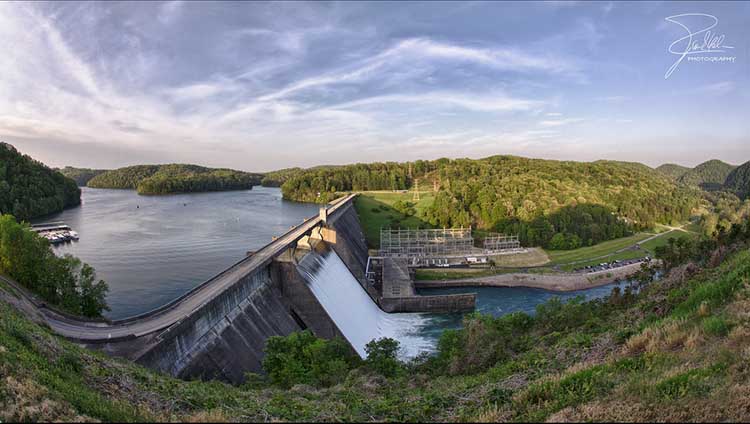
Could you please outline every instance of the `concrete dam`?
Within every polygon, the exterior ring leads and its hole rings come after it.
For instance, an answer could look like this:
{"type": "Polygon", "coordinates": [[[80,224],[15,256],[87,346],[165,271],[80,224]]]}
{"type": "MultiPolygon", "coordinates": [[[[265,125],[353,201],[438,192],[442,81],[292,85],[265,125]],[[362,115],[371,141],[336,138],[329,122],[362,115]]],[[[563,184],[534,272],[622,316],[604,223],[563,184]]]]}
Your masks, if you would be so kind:
{"type": "MultiPolygon", "coordinates": [[[[365,278],[368,261],[368,249],[353,202],[357,194],[351,194],[321,208],[320,213],[275,239],[270,243],[172,302],[148,313],[116,321],[88,321],[59,312],[19,287],[17,291],[23,295],[14,304],[23,312],[70,340],[181,378],[218,379],[234,383],[243,382],[247,372],[261,373],[265,342],[269,337],[287,335],[295,331],[308,330],[322,338],[343,337],[358,354],[364,356],[364,345],[374,338],[389,337],[399,340],[409,356],[431,348],[429,342],[405,330],[420,326],[425,317],[414,313],[389,314],[383,300],[365,278]]],[[[427,296],[422,303],[431,311],[438,311],[435,305],[446,304],[444,312],[473,309],[474,295],[427,296]]],[[[405,303],[412,307],[421,301],[413,296],[405,303]]]]}

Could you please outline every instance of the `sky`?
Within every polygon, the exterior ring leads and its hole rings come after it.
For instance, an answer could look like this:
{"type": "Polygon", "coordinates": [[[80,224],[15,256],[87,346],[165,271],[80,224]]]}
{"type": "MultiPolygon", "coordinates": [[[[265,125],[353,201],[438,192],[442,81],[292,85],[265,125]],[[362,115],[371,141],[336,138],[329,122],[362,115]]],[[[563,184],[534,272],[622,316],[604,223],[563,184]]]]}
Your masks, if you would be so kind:
{"type": "Polygon", "coordinates": [[[0,7],[0,139],[49,165],[109,168],[145,163],[192,163],[254,171],[325,164],[465,157],[476,158],[499,154],[578,161],[605,159],[637,161],[653,166],[668,162],[692,166],[714,157],[737,165],[750,159],[750,2],[392,2],[320,2],[167,2],[1,2],[0,7]],[[694,34],[691,54],[685,54],[689,34],[694,34]]]}

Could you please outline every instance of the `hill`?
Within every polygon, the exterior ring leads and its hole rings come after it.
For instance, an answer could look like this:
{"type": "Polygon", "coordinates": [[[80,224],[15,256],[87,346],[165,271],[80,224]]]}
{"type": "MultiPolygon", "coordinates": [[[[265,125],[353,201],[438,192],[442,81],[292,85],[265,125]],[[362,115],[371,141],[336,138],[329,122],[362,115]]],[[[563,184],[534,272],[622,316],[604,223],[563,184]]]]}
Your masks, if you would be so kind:
{"type": "Polygon", "coordinates": [[[289,178],[302,172],[303,168],[295,167],[293,168],[287,168],[269,172],[265,173],[261,181],[261,185],[268,187],[281,187],[289,178]]]}
{"type": "Polygon", "coordinates": [[[634,230],[652,227],[655,222],[674,223],[686,220],[699,199],[698,191],[678,186],[675,182],[645,165],[614,161],[572,162],[532,159],[510,156],[495,156],[477,160],[468,159],[425,161],[410,163],[380,163],[349,165],[331,169],[306,170],[288,180],[281,188],[286,199],[304,201],[328,201],[341,191],[404,190],[411,188],[416,180],[420,179],[420,190],[436,190],[432,204],[420,210],[416,215],[427,225],[442,227],[472,227],[476,229],[518,233],[525,245],[551,247],[555,236],[554,247],[573,248],[627,235],[634,230]]]}
{"type": "Polygon", "coordinates": [[[94,177],[107,171],[108,170],[100,169],[77,168],[68,166],[56,170],[65,176],[72,179],[76,182],[78,186],[82,187],[87,185],[88,181],[94,177]]]}
{"type": "Polygon", "coordinates": [[[692,168],[686,167],[681,165],[668,163],[669,164],[663,164],[656,168],[656,172],[657,171],[673,179],[677,180],[692,168]]]}
{"type": "Polygon", "coordinates": [[[96,188],[131,189],[136,189],[139,194],[163,194],[250,189],[255,185],[259,185],[263,175],[227,169],[215,169],[186,164],[168,164],[166,165],[139,165],[116,169],[99,174],[88,181],[88,186],[96,188]]]}
{"type": "Polygon", "coordinates": [[[750,303],[750,250],[736,244],[697,252],[686,246],[674,246],[683,259],[654,282],[650,271],[642,273],[635,287],[619,286],[604,300],[562,302],[554,299],[538,307],[534,314],[514,313],[499,317],[468,315],[462,329],[445,331],[434,354],[405,364],[394,359],[393,345],[384,341],[374,344],[366,361],[350,357],[335,344],[300,333],[268,340],[265,376],[250,375],[247,384],[237,387],[217,382],[183,381],[81,347],[56,337],[6,304],[15,297],[0,285],[0,421],[181,421],[204,422],[241,421],[355,421],[462,422],[657,421],[742,422],[749,421],[750,372],[746,363],[750,346],[750,322],[746,314],[750,303]]]}
{"type": "Polygon", "coordinates": [[[80,204],[80,191],[75,182],[50,168],[26,155],[19,153],[12,145],[5,143],[0,143],[0,213],[7,214],[13,214],[18,220],[25,220],[61,211],[64,208],[80,204]]]}
{"type": "Polygon", "coordinates": [[[722,189],[728,175],[736,166],[718,160],[710,160],[700,164],[687,172],[678,178],[678,182],[691,186],[698,187],[710,191],[722,189]]]}
{"type": "Polygon", "coordinates": [[[750,197],[750,161],[734,169],[727,177],[725,183],[725,188],[734,192],[741,198],[744,199],[750,197]]]}

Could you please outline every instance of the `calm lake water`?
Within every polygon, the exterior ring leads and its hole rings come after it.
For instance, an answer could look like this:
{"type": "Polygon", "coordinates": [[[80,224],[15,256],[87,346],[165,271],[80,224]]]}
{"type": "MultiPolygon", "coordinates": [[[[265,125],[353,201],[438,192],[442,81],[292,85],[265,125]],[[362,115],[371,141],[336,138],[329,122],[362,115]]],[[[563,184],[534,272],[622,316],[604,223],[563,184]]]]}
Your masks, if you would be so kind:
{"type": "Polygon", "coordinates": [[[241,259],[248,250],[256,250],[270,242],[272,237],[286,232],[290,226],[299,224],[306,218],[317,214],[318,205],[284,201],[278,188],[255,187],[251,190],[159,196],[140,196],[135,191],[82,188],[82,205],[45,218],[36,222],[63,221],[80,234],[79,242],[66,243],[54,248],[58,254],[71,253],[96,268],[98,277],[107,281],[110,288],[108,300],[111,310],[106,316],[115,319],[122,318],[149,311],[178,297],[241,259]]]}

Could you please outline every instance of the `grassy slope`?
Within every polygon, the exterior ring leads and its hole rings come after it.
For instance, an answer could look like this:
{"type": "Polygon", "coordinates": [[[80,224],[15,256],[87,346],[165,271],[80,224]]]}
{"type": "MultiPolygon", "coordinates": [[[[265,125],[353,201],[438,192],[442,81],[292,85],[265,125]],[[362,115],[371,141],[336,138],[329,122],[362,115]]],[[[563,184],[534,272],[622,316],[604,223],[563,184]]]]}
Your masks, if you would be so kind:
{"type": "MultiPolygon", "coordinates": [[[[355,199],[355,204],[366,239],[370,248],[378,248],[380,241],[380,229],[388,227],[417,228],[417,227],[430,228],[429,224],[414,216],[407,216],[393,209],[392,205],[398,200],[411,202],[413,198],[413,193],[389,192],[363,192],[355,199]]],[[[432,193],[420,193],[420,201],[416,203],[417,214],[432,203],[434,198],[432,193]]]]}
{"type": "Polygon", "coordinates": [[[565,264],[573,262],[582,261],[592,258],[611,254],[619,250],[627,248],[651,236],[651,234],[645,233],[639,233],[632,236],[606,241],[593,246],[584,247],[572,250],[554,251],[546,251],[554,264],[565,264]]]}
{"type": "MultiPolygon", "coordinates": [[[[705,270],[687,279],[673,276],[642,291],[639,296],[565,309],[543,319],[536,319],[528,331],[517,336],[526,342],[523,349],[472,375],[451,375],[450,366],[439,375],[426,376],[416,371],[392,380],[355,370],[344,383],[326,389],[297,386],[289,391],[268,387],[233,387],[219,383],[185,382],[153,373],[138,366],[90,352],[48,334],[46,330],[22,318],[4,304],[0,304],[0,420],[226,420],[516,420],[520,421],[541,420],[750,420],[750,314],[750,251],[737,253],[718,268],[705,270]]],[[[465,346],[469,361],[481,359],[491,342],[478,321],[465,346]]]]}

